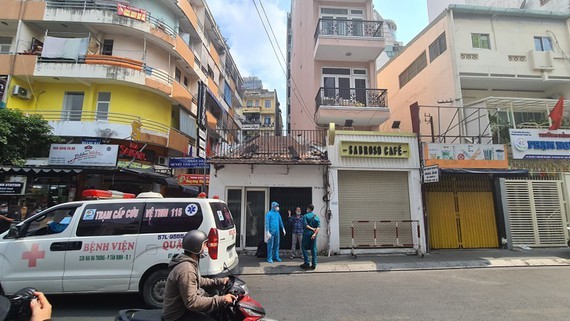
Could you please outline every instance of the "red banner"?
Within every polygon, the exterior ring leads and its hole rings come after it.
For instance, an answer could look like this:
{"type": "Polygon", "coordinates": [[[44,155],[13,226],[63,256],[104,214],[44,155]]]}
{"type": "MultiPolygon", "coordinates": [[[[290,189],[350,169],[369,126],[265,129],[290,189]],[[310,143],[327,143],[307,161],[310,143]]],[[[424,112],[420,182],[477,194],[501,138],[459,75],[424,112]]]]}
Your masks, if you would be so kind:
{"type": "Polygon", "coordinates": [[[121,3],[117,3],[117,13],[119,16],[123,16],[131,18],[137,20],[145,22],[147,18],[147,11],[143,9],[138,8],[129,6],[129,5],[121,3]]]}
{"type": "MultiPolygon", "coordinates": [[[[194,185],[199,185],[199,186],[203,185],[204,179],[204,175],[200,174],[180,174],[182,175],[178,175],[178,181],[179,185],[185,186],[194,185]]],[[[206,185],[209,185],[209,175],[205,175],[206,177],[206,185]]]]}

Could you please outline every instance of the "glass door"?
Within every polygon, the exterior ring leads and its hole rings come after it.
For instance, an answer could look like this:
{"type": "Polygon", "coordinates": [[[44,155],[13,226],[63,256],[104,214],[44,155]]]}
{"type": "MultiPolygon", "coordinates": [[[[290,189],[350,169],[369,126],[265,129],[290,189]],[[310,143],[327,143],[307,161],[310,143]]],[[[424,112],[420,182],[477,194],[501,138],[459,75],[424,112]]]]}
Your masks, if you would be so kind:
{"type": "Polygon", "coordinates": [[[242,199],[243,195],[243,191],[240,187],[239,189],[228,189],[226,198],[228,207],[232,215],[234,222],[236,230],[236,248],[242,248],[243,240],[242,225],[243,227],[242,220],[242,207],[243,201],[242,199]]]}
{"type": "Polygon", "coordinates": [[[245,210],[245,247],[250,248],[257,248],[260,242],[264,241],[265,221],[265,214],[268,210],[269,206],[268,201],[268,189],[246,189],[245,210]]]}

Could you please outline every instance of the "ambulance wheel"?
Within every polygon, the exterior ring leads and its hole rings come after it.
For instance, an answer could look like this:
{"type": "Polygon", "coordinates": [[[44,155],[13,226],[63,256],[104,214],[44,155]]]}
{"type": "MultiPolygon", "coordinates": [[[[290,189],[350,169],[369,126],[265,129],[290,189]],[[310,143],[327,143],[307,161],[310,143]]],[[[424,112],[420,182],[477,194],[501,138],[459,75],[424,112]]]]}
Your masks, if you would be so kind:
{"type": "Polygon", "coordinates": [[[161,269],[154,272],[148,276],[144,283],[143,290],[143,298],[146,305],[151,308],[162,308],[162,306],[168,272],[166,269],[161,269]]]}

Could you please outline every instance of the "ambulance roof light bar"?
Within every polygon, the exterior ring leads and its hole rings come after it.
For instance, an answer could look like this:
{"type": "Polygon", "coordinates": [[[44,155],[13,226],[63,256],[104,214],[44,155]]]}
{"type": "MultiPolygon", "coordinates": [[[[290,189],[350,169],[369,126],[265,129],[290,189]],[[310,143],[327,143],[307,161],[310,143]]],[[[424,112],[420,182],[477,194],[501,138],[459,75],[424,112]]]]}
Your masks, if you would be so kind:
{"type": "Polygon", "coordinates": [[[135,194],[129,193],[125,193],[113,190],[107,190],[87,189],[89,190],[84,190],[82,193],[83,198],[90,199],[133,199],[135,198],[135,194]]]}

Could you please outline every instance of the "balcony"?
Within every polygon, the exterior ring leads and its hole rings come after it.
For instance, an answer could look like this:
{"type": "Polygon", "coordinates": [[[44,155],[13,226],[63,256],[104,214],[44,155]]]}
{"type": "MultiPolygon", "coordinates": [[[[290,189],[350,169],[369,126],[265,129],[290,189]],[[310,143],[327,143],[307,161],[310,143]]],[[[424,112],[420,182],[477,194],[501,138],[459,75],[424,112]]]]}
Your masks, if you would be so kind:
{"type": "Polygon", "coordinates": [[[227,130],[217,130],[217,136],[222,137],[234,137],[235,139],[216,144],[211,149],[211,154],[208,158],[209,163],[216,164],[300,164],[315,165],[330,164],[326,155],[326,130],[314,130],[292,131],[288,137],[285,132],[281,132],[256,130],[239,130],[235,131],[227,130]]]}
{"type": "Polygon", "coordinates": [[[258,120],[252,119],[246,119],[242,121],[242,129],[245,130],[259,129],[261,126],[261,121],[257,119],[258,120]]]}
{"type": "Polygon", "coordinates": [[[119,26],[124,26],[139,30],[153,35],[161,39],[174,46],[177,32],[173,27],[156,18],[149,12],[143,9],[139,9],[141,14],[128,17],[126,13],[119,14],[118,10],[118,6],[116,2],[110,2],[87,0],[68,0],[64,1],[46,0],[46,9],[43,21],[62,21],[77,22],[99,24],[113,24],[119,26]]]}
{"type": "Polygon", "coordinates": [[[142,118],[135,115],[109,112],[100,112],[76,110],[65,111],[60,109],[46,110],[38,110],[20,110],[26,114],[41,114],[45,120],[47,120],[53,129],[53,134],[57,136],[78,137],[96,137],[118,139],[125,139],[125,137],[131,137],[133,123],[140,122],[141,126],[141,132],[140,141],[158,144],[166,147],[170,130],[169,126],[150,119],[142,118]]]}
{"type": "Polygon", "coordinates": [[[314,55],[315,60],[328,61],[346,61],[359,62],[375,60],[384,49],[385,45],[385,40],[382,31],[382,27],[383,21],[351,20],[329,19],[319,19],[314,37],[316,42],[315,46],[314,55]]]}
{"type": "Polygon", "coordinates": [[[329,88],[321,87],[315,99],[317,111],[315,115],[316,121],[320,126],[325,126],[330,123],[334,123],[340,126],[359,127],[378,126],[387,120],[390,115],[389,109],[387,106],[387,90],[383,89],[349,88],[329,88]]]}
{"type": "Polygon", "coordinates": [[[260,113],[261,111],[261,107],[244,107],[242,110],[243,113],[260,113]]]}

